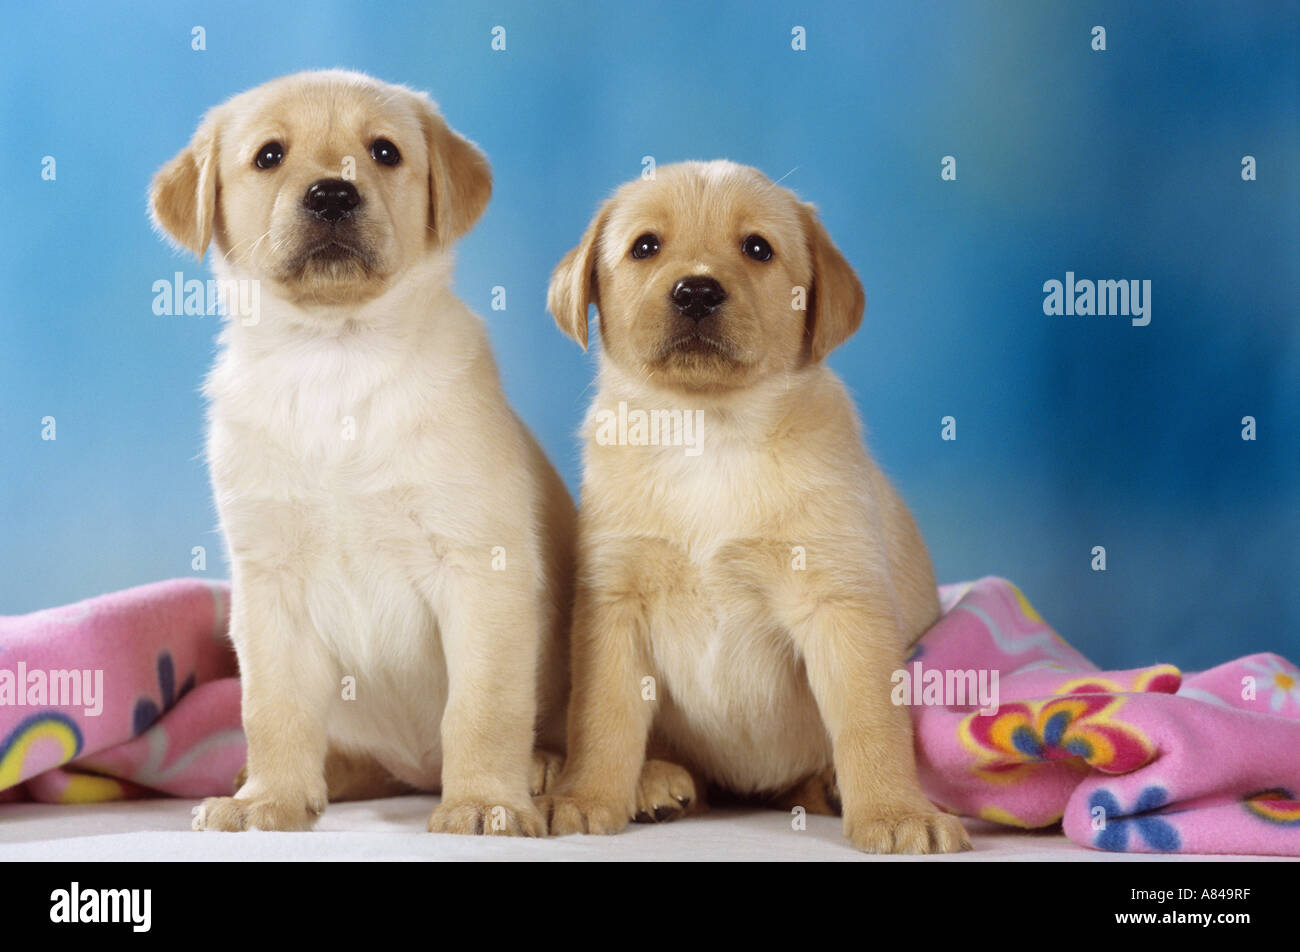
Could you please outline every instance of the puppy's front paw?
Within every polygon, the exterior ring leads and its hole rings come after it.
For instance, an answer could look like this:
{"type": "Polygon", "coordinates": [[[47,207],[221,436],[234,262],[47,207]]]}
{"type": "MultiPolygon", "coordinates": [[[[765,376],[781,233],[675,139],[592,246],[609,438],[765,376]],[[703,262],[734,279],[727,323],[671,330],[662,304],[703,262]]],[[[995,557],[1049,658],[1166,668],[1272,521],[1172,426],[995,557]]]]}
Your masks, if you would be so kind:
{"type": "Polygon", "coordinates": [[[959,818],[932,809],[928,810],[897,811],[865,810],[844,813],[844,833],[857,848],[869,853],[886,854],[896,853],[915,854],[945,853],[972,850],[971,844],[959,818]]]}
{"type": "Polygon", "coordinates": [[[616,834],[626,827],[630,818],[628,810],[616,802],[585,796],[546,796],[538,799],[538,803],[546,817],[550,835],[557,836],[575,834],[616,834]]]}
{"type": "Polygon", "coordinates": [[[641,772],[637,790],[635,821],[641,823],[663,822],[682,816],[697,799],[697,791],[691,774],[681,766],[667,761],[651,759],[646,761],[641,772]]]}
{"type": "Polygon", "coordinates": [[[215,797],[207,799],[193,810],[192,829],[198,831],[244,831],[252,829],[267,831],[305,831],[311,829],[325,808],[325,801],[301,797],[285,797],[258,796],[249,798],[233,797],[215,797]]]}
{"type": "Polygon", "coordinates": [[[471,835],[493,835],[539,837],[546,835],[546,825],[542,815],[534,804],[494,804],[470,798],[443,799],[433,811],[428,821],[427,828],[429,832],[471,835]]]}

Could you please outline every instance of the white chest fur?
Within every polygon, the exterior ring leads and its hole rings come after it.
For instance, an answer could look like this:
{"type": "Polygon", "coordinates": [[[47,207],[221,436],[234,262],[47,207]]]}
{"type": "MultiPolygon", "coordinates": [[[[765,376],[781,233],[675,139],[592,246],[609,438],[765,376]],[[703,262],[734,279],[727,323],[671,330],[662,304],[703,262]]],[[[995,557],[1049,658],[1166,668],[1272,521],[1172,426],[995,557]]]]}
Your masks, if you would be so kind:
{"type": "MultiPolygon", "coordinates": [[[[657,564],[667,575],[664,598],[649,598],[648,632],[652,662],[661,682],[656,735],[673,740],[674,753],[733,791],[775,793],[830,764],[830,744],[795,646],[764,596],[771,564],[760,558],[752,566],[744,552],[779,546],[798,480],[786,471],[798,461],[780,460],[765,452],[751,427],[762,427],[761,419],[704,412],[700,452],[691,455],[678,446],[591,446],[586,483],[618,489],[593,501],[602,509],[595,522],[611,535],[655,541],[664,556],[657,564]]],[[[597,398],[594,408],[647,401],[647,397],[612,387],[597,398]]]]}
{"type": "Polygon", "coordinates": [[[381,301],[356,317],[316,328],[289,306],[269,302],[256,326],[226,325],[220,355],[205,387],[211,403],[208,456],[223,529],[234,561],[237,590],[243,568],[276,578],[303,616],[291,637],[315,639],[316,644],[299,652],[303,664],[320,664],[339,687],[329,715],[329,735],[342,747],[368,750],[409,783],[436,786],[440,764],[439,722],[447,694],[447,678],[434,603],[440,556],[476,531],[455,491],[466,479],[455,463],[475,427],[456,411],[456,380],[486,345],[476,318],[445,291],[417,310],[430,323],[411,325],[387,319],[412,312],[404,300],[381,301]]]}

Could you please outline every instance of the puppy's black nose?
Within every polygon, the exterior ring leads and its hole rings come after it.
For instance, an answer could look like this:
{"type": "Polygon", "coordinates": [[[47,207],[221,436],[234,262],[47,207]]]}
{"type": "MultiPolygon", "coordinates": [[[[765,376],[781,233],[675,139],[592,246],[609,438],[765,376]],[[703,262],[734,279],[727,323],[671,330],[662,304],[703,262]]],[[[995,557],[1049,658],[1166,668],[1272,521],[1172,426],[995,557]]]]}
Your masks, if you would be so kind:
{"type": "Polygon", "coordinates": [[[304,205],[318,219],[329,222],[336,222],[349,216],[360,203],[360,196],[353,184],[340,178],[316,181],[308,188],[304,198],[304,205]]]}
{"type": "Polygon", "coordinates": [[[718,281],[709,276],[694,276],[681,279],[673,286],[670,296],[677,309],[686,316],[699,320],[714,312],[725,300],[727,296],[725,291],[718,281]]]}

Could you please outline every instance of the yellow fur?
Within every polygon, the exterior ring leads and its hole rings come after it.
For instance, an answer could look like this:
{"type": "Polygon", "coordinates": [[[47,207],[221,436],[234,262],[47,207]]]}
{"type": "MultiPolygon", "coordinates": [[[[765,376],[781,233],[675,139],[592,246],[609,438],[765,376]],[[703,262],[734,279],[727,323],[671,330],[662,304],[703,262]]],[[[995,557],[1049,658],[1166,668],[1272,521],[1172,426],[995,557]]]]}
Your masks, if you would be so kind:
{"type": "Polygon", "coordinates": [[[928,803],[917,781],[909,713],[890,703],[891,674],[902,665],[907,649],[939,615],[934,575],[923,541],[904,503],[865,450],[851,399],[822,359],[859,325],[865,300],[858,279],[809,207],[752,169],[717,161],[660,167],[654,180],[625,185],[598,213],[586,235],[554,272],[549,301],[559,326],[585,346],[588,301],[597,305],[602,346],[597,395],[587,421],[574,624],[568,760],[555,792],[544,800],[552,832],[616,832],[647,805],[647,742],[688,774],[733,793],[769,799],[801,787],[815,810],[830,802],[825,777],[833,767],[847,837],[861,849],[880,852],[930,852],[970,848],[961,824],[928,803]],[[702,412],[703,438],[698,456],[672,445],[617,445],[597,438],[597,416],[618,406],[702,412]],[[678,278],[701,275],[716,279],[728,294],[717,313],[695,323],[676,310],[668,294],[678,278]],[[774,248],[769,262],[745,257],[741,242],[758,233],[774,248]],[[637,237],[656,234],[660,252],[641,261],[628,254],[637,237]],[[802,288],[807,310],[792,309],[802,288]]]}
{"type": "Polygon", "coordinates": [[[533,738],[560,747],[567,682],[564,660],[571,599],[573,505],[545,455],[507,404],[481,321],[450,291],[452,244],[481,214],[492,188],[488,163],[476,147],[449,129],[427,96],[356,74],[333,71],[284,77],[236,97],[207,114],[191,144],[157,174],[151,195],[155,222],[179,243],[200,256],[212,241],[220,279],[260,283],[260,314],[227,316],[217,360],[204,388],[210,402],[208,455],[215,495],[233,566],[232,637],[240,660],[248,774],[234,797],[209,799],[195,813],[199,829],[306,829],[326,806],[328,755],[336,797],[400,787],[442,791],[430,830],[540,835],[545,825],[530,796],[538,784],[533,738]],[[304,210],[304,193],[317,181],[341,178],[354,184],[362,201],[347,222],[327,226],[304,210]],[[371,159],[370,145],[381,136],[396,144],[403,161],[387,167],[371,159]],[[285,147],[280,166],[258,169],[253,158],[271,140],[285,147]],[[337,238],[338,247],[324,257],[318,249],[337,238]]]}

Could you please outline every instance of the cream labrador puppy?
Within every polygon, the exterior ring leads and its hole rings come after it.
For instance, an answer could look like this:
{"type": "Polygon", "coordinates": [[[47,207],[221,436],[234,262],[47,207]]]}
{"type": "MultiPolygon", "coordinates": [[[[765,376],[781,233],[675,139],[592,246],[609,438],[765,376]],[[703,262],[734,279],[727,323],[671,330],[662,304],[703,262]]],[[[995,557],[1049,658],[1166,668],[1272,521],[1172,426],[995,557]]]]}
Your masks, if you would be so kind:
{"type": "Polygon", "coordinates": [[[891,679],[911,645],[939,616],[935,579],[923,540],[903,502],[864,448],[852,401],[823,358],[860,325],[864,290],[811,208],[752,168],[714,161],[660,167],[655,178],[628,183],[609,200],[553,275],[548,304],[561,329],[587,347],[589,304],[596,304],[602,345],[597,395],[587,420],[566,766],[553,793],[543,799],[553,834],[617,832],[633,817],[653,821],[700,809],[707,787],[814,812],[842,812],[846,836],[859,848],[874,852],[944,852],[970,848],[960,821],[933,807],[918,785],[909,712],[890,703],[891,679]]]}
{"type": "Polygon", "coordinates": [[[564,486],[504,396],[482,322],[451,291],[453,243],[481,216],[491,191],[490,167],[479,149],[450,129],[427,96],[354,73],[327,70],[284,77],[237,96],[207,114],[189,145],[156,174],[150,199],[155,223],[180,245],[201,257],[210,244],[228,313],[205,391],[210,403],[208,455],[220,520],[233,562],[232,636],[240,664],[249,761],[236,796],[208,799],[194,812],[196,830],[297,830],[310,828],[328,801],[414,788],[443,794],[427,825],[434,832],[544,835],[544,820],[531,799],[549,759],[533,757],[535,731],[543,745],[561,746],[575,514],[564,486]]]}

